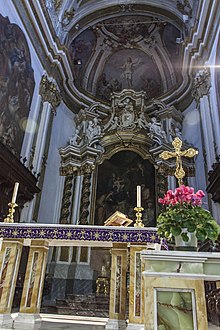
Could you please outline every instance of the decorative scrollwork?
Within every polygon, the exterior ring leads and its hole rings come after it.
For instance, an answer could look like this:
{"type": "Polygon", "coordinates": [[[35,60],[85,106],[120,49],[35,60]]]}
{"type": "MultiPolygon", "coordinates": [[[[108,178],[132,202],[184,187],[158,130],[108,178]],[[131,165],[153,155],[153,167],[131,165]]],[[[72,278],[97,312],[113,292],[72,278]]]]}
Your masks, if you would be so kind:
{"type": "Polygon", "coordinates": [[[205,95],[208,95],[209,91],[211,87],[210,72],[211,71],[206,68],[203,68],[205,69],[199,71],[196,75],[193,82],[193,86],[192,95],[195,99],[197,103],[199,102],[200,98],[201,98],[205,95]]]}

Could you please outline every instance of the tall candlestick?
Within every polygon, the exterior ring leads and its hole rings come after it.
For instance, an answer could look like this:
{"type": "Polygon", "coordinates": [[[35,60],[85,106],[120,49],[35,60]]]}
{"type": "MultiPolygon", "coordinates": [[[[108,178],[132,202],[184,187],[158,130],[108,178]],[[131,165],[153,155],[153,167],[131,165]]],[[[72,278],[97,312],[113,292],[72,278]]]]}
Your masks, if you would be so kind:
{"type": "Polygon", "coordinates": [[[141,207],[141,187],[139,184],[137,187],[137,207],[141,207]]]}
{"type": "Polygon", "coordinates": [[[16,201],[17,193],[18,191],[19,183],[17,182],[15,182],[13,193],[12,197],[12,201],[10,202],[15,203],[16,201]]]}

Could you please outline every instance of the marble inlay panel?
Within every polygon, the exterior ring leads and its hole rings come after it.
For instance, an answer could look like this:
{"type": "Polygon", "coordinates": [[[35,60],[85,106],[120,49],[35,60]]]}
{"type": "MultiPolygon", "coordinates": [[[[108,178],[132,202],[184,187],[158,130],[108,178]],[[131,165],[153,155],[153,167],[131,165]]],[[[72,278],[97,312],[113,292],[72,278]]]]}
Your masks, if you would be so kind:
{"type": "Polygon", "coordinates": [[[188,291],[184,290],[178,290],[180,291],[169,289],[171,290],[163,290],[157,289],[156,292],[157,317],[157,325],[158,329],[181,330],[197,330],[195,315],[195,304],[194,291],[192,290],[188,291]]]}
{"type": "MultiPolygon", "coordinates": [[[[194,330],[206,330],[208,329],[206,308],[205,299],[204,281],[198,280],[189,279],[185,279],[166,277],[144,277],[145,301],[145,330],[152,330],[156,328],[157,322],[157,303],[153,304],[152,301],[156,301],[155,292],[156,290],[178,292],[181,291],[193,291],[195,294],[195,306],[197,326],[194,330]]],[[[169,328],[164,328],[164,325],[156,330],[172,330],[169,328]]],[[[188,330],[186,327],[184,330],[188,330]]]]}
{"type": "Polygon", "coordinates": [[[38,258],[39,253],[37,252],[36,251],[33,255],[32,268],[30,276],[30,280],[29,285],[27,297],[26,307],[30,307],[31,305],[31,301],[33,290],[36,274],[36,273],[38,258]]]}
{"type": "Polygon", "coordinates": [[[116,284],[115,297],[115,313],[120,313],[120,309],[121,293],[121,284],[122,266],[122,258],[121,256],[117,256],[116,263],[116,281],[115,286],[116,284]]]}
{"type": "Polygon", "coordinates": [[[1,302],[2,293],[4,288],[4,284],[6,277],[8,267],[9,263],[10,256],[11,252],[11,248],[7,247],[6,246],[4,257],[2,264],[0,276],[0,300],[1,302]]]}
{"type": "Polygon", "coordinates": [[[141,279],[142,275],[141,268],[141,256],[140,252],[136,252],[135,255],[135,262],[136,266],[135,275],[135,315],[136,317],[140,317],[141,315],[141,287],[142,283],[141,279]]]}

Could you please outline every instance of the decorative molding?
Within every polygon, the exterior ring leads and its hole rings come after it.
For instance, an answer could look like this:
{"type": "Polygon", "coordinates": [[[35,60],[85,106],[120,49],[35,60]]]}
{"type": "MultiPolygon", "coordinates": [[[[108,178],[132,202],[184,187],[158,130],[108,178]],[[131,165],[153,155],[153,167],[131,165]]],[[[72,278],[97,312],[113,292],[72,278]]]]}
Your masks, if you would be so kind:
{"type": "Polygon", "coordinates": [[[198,71],[193,81],[193,86],[192,95],[195,99],[198,104],[200,100],[204,95],[208,95],[211,87],[210,72],[210,70],[206,68],[203,69],[198,71]]]}
{"type": "Polygon", "coordinates": [[[41,95],[42,99],[43,102],[47,102],[51,104],[52,108],[54,113],[56,113],[56,109],[60,103],[61,101],[61,97],[60,93],[57,88],[57,85],[53,82],[48,79],[46,75],[43,75],[40,83],[39,94],[41,95]]]}

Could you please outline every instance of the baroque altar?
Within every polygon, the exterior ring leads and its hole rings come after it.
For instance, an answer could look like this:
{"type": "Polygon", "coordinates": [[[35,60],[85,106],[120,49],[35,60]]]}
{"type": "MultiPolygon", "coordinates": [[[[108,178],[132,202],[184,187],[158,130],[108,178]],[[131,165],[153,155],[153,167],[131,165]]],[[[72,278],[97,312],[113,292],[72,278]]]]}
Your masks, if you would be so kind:
{"type": "MultiPolygon", "coordinates": [[[[143,323],[144,317],[142,305],[144,306],[143,301],[142,280],[141,251],[147,248],[153,249],[162,247],[166,249],[166,244],[158,238],[157,232],[156,228],[112,227],[105,226],[61,225],[32,224],[2,223],[0,230],[1,245],[0,257],[0,261],[2,265],[0,277],[1,288],[0,293],[0,324],[4,326],[10,326],[13,322],[11,315],[12,304],[14,296],[19,266],[21,258],[23,246],[29,247],[27,266],[23,286],[19,312],[14,322],[14,327],[19,328],[23,322],[31,326],[39,324],[41,319],[39,314],[40,312],[46,269],[47,258],[50,247],[66,247],[81,246],[81,248],[111,248],[111,271],[109,281],[105,282],[105,288],[97,287],[96,295],[104,294],[104,301],[109,293],[109,322],[106,329],[126,328],[126,312],[125,308],[127,296],[127,275],[129,270],[130,275],[129,296],[129,321],[133,323],[143,323]],[[105,292],[98,292],[103,289],[105,292]]],[[[108,277],[103,267],[101,277],[107,279],[108,277]]]]}

